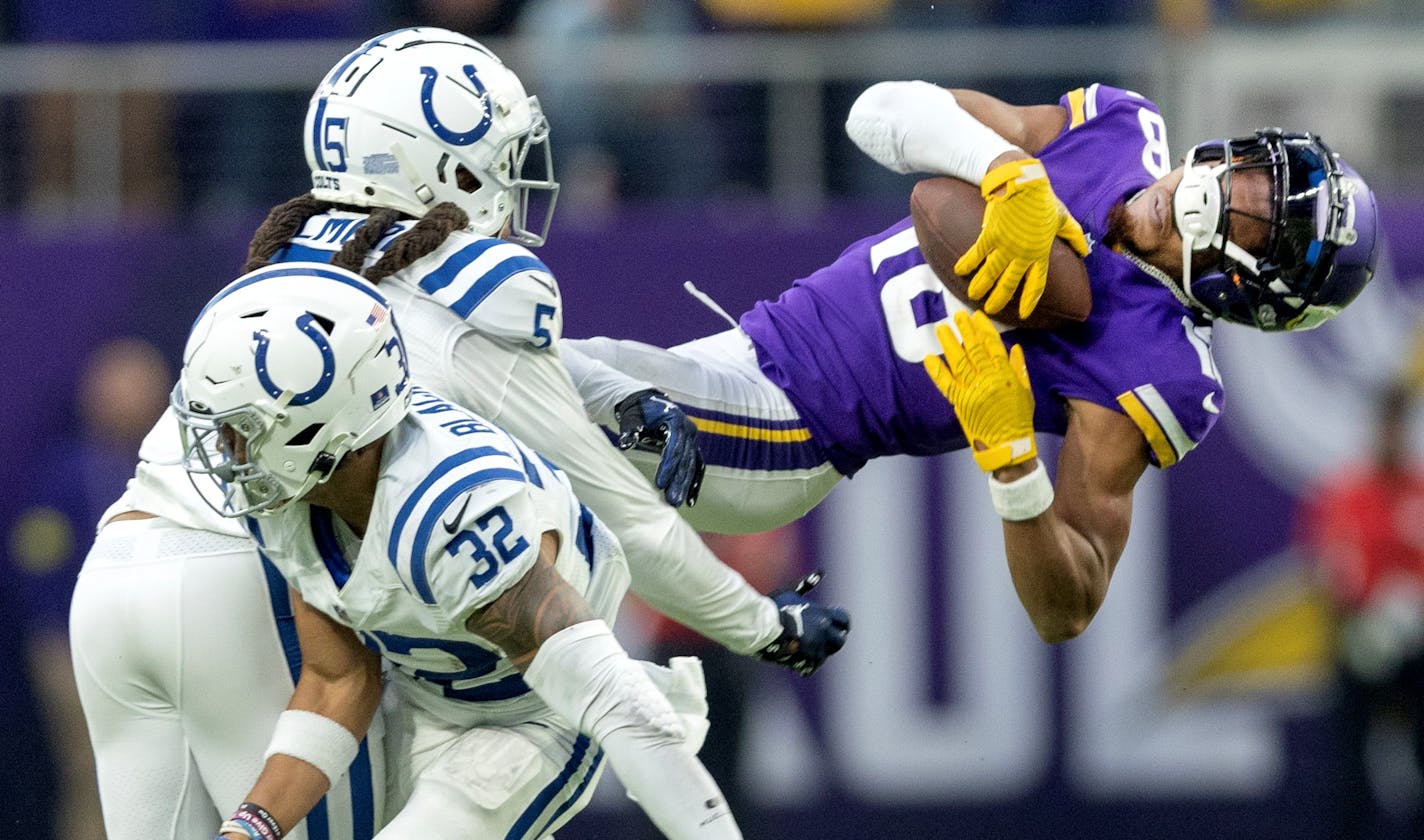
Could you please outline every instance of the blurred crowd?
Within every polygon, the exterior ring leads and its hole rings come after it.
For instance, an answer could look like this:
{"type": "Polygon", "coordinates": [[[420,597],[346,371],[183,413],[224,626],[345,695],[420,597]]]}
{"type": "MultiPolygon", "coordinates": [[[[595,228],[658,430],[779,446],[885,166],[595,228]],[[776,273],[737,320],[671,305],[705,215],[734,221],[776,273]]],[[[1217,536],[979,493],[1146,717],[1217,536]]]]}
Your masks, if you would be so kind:
{"type": "Polygon", "coordinates": [[[1378,386],[1371,425],[1360,434],[1359,456],[1329,472],[1302,498],[1297,518],[1297,543],[1327,607],[1327,632],[1334,675],[1329,707],[1332,787],[1337,798],[1328,835],[1341,840],[1379,840],[1424,837],[1424,466],[1414,448],[1421,379],[1417,373],[1378,386]]]}
{"type": "MultiPolygon", "coordinates": [[[[439,25],[485,39],[528,38],[538,42],[540,96],[552,118],[558,173],[565,184],[564,199],[585,207],[616,199],[704,197],[764,192],[767,184],[767,87],[756,83],[645,85],[635,89],[588,82],[582,68],[561,59],[578,40],[618,35],[649,36],[705,33],[907,31],[972,27],[1155,25],[1178,37],[1199,36],[1217,25],[1241,22],[1307,22],[1325,15],[1410,15],[1405,0],[1043,0],[439,0],[0,0],[0,43],[124,45],[155,42],[273,41],[311,39],[352,42],[402,25],[439,25]]],[[[118,160],[96,164],[116,167],[123,214],[129,216],[172,212],[228,212],[235,202],[264,206],[305,189],[306,168],[295,141],[307,91],[188,93],[128,92],[118,105],[118,160]]],[[[58,92],[0,99],[0,198],[35,220],[65,222],[81,216],[92,197],[83,185],[86,161],[73,148],[85,117],[79,96],[58,92]]],[[[825,119],[825,183],[829,195],[899,189],[901,182],[884,177],[851,148],[833,119],[825,119]]],[[[978,86],[1012,101],[1052,101],[1064,88],[1059,79],[1045,78],[1042,85],[978,86]]],[[[819,94],[826,114],[840,114],[862,82],[829,82],[819,94]]]]}

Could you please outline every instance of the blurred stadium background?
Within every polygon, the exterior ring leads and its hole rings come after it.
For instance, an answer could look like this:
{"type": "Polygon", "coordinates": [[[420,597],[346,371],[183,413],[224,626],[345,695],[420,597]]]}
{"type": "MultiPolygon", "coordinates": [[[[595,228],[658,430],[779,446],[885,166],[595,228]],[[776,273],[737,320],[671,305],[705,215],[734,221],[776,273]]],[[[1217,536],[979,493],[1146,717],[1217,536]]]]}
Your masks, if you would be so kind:
{"type": "MultiPolygon", "coordinates": [[[[26,824],[26,840],[98,838],[88,749],[69,680],[64,634],[69,589],[99,512],[116,496],[168,388],[190,320],[210,294],[238,272],[249,235],[270,206],[308,189],[300,132],[307,96],[328,66],[366,37],[408,22],[441,24],[483,38],[544,102],[552,123],[556,177],[565,184],[544,259],[562,280],[568,335],[612,334],[669,344],[721,329],[719,319],[679,287],[690,279],[735,315],[905,214],[911,178],[880,173],[845,140],[840,123],[853,96],[876,79],[915,78],[989,91],[1018,104],[1054,101],[1067,89],[1098,81],[1139,90],[1163,106],[1175,155],[1196,141],[1272,125],[1317,131],[1373,184],[1382,202],[1386,254],[1377,280],[1344,317],[1311,334],[1262,336],[1228,326],[1217,335],[1228,400],[1222,428],[1180,466],[1142,481],[1132,539],[1105,609],[1084,637],[1053,649],[1038,642],[1013,595],[981,476],[965,458],[877,462],[777,542],[725,545],[727,556],[778,557],[778,573],[825,567],[827,595],[852,609],[856,627],[846,650],[810,681],[751,665],[735,671],[748,708],[740,738],[732,722],[714,723],[712,737],[741,744],[735,760],[748,838],[1337,838],[1340,791],[1329,713],[1334,686],[1327,611],[1293,544],[1293,511],[1323,474],[1367,450],[1371,391],[1406,367],[1424,292],[1424,8],[1412,0],[947,0],[943,2],[694,0],[7,0],[0,9],[0,222],[5,248],[0,357],[9,397],[0,436],[1,614],[0,731],[10,762],[0,781],[0,839],[26,824]]],[[[1397,727],[1383,726],[1371,744],[1372,779],[1386,812],[1363,836],[1404,836],[1402,816],[1424,789],[1397,727]]],[[[594,807],[559,835],[562,840],[639,836],[644,820],[609,776],[594,807]]],[[[622,628],[636,647],[661,644],[655,625],[634,613],[622,628]]]]}

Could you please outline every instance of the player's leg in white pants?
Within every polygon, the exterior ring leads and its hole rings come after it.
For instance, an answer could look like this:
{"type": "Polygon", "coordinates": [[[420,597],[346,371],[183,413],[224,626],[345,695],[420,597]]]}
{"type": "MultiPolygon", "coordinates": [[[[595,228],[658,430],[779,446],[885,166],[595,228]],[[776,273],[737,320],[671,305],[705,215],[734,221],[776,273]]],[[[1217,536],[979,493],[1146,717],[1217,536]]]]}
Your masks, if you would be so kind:
{"type": "MultiPolygon", "coordinates": [[[[268,578],[250,541],[181,527],[161,519],[110,522],[100,532],[80,574],[71,608],[71,644],[77,681],[95,753],[108,840],[181,840],[214,836],[218,823],[241,802],[262,769],[263,755],[277,718],[292,695],[293,673],[284,643],[296,654],[294,630],[274,620],[274,594],[280,603],[287,598],[286,584],[268,578]]],[[[306,840],[344,840],[371,837],[383,813],[380,749],[374,768],[367,749],[352,772],[304,824],[293,827],[286,836],[306,840]]]]}
{"type": "MultiPolygon", "coordinates": [[[[697,530],[724,533],[758,533],[795,521],[821,501],[841,477],[828,461],[783,391],[762,373],[749,340],[740,330],[730,330],[668,349],[634,341],[599,338],[581,340],[565,339],[582,353],[632,377],[652,383],[680,405],[699,428],[698,443],[708,468],[696,506],[679,510],[697,530]]],[[[624,453],[650,478],[656,468],[656,454],[632,451],[624,453]]]]}
{"type": "Polygon", "coordinates": [[[547,837],[587,805],[605,764],[602,753],[590,740],[551,715],[535,721],[510,725],[465,727],[449,723],[407,702],[386,703],[388,759],[390,763],[393,819],[378,835],[378,840],[466,840],[485,837],[524,840],[547,837]]]}

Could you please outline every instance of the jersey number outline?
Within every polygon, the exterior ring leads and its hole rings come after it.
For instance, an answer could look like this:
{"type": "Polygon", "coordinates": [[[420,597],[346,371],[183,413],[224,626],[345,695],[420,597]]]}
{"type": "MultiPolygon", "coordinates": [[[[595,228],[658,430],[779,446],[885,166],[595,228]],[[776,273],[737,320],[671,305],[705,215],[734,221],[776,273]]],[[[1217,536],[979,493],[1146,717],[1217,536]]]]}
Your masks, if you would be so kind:
{"type": "Polygon", "coordinates": [[[528,541],[520,534],[511,544],[509,538],[514,526],[513,521],[503,504],[492,508],[476,519],[475,524],[478,531],[466,529],[457,534],[446,546],[447,553],[453,557],[461,556],[466,545],[470,550],[469,560],[474,564],[474,571],[468,580],[477,588],[482,587],[495,577],[502,565],[506,565],[530,549],[528,541]]]}
{"type": "Polygon", "coordinates": [[[548,304],[536,304],[534,311],[534,322],[533,335],[537,338],[542,339],[542,342],[534,342],[534,346],[542,349],[550,347],[553,342],[553,336],[550,330],[544,323],[554,317],[557,311],[556,307],[548,304]]]}
{"type": "Polygon", "coordinates": [[[456,683],[485,677],[496,670],[501,658],[497,653],[472,642],[440,638],[410,637],[379,631],[360,631],[366,646],[385,658],[406,657],[430,664],[428,658],[422,659],[413,655],[418,651],[437,650],[454,659],[461,668],[454,670],[434,670],[411,666],[408,672],[416,678],[438,686],[446,697],[471,702],[477,702],[502,699],[526,693],[529,689],[516,674],[491,683],[461,688],[456,683]]]}
{"type": "Polygon", "coordinates": [[[1145,139],[1140,159],[1146,171],[1156,179],[1161,179],[1173,169],[1167,142],[1165,122],[1160,114],[1142,107],[1136,114],[1145,139]]]}

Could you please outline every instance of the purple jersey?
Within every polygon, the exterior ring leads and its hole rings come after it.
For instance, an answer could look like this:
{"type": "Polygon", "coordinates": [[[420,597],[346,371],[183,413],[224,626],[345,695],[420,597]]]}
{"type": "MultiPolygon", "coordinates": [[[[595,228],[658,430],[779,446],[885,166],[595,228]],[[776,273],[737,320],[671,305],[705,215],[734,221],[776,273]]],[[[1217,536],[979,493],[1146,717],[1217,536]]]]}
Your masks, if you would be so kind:
{"type": "MultiPolygon", "coordinates": [[[[1169,467],[1195,446],[1212,427],[1220,411],[1222,390],[1210,350],[1211,324],[1182,305],[1170,290],[1121,254],[1096,244],[1104,236],[1109,208],[1146,187],[1170,169],[1162,119],[1154,103],[1128,91],[1096,85],[1070,92],[1060,100],[1071,116],[1066,128],[1039,153],[1056,191],[1094,245],[1086,261],[1093,293],[1093,310],[1086,323],[1056,330],[1011,330],[1004,334],[1007,343],[1022,345],[1036,401],[1035,429],[1060,435],[1066,430],[1065,398],[1081,399],[1126,413],[1142,431],[1154,463],[1169,467]]],[[[872,458],[896,454],[935,455],[967,446],[954,412],[923,369],[922,359],[939,351],[933,327],[962,306],[937,280],[919,249],[909,218],[883,232],[850,245],[834,263],[797,282],[775,301],[762,301],[742,317],[741,326],[753,341],[762,371],[784,390],[837,470],[850,476],[872,458]]]]}

